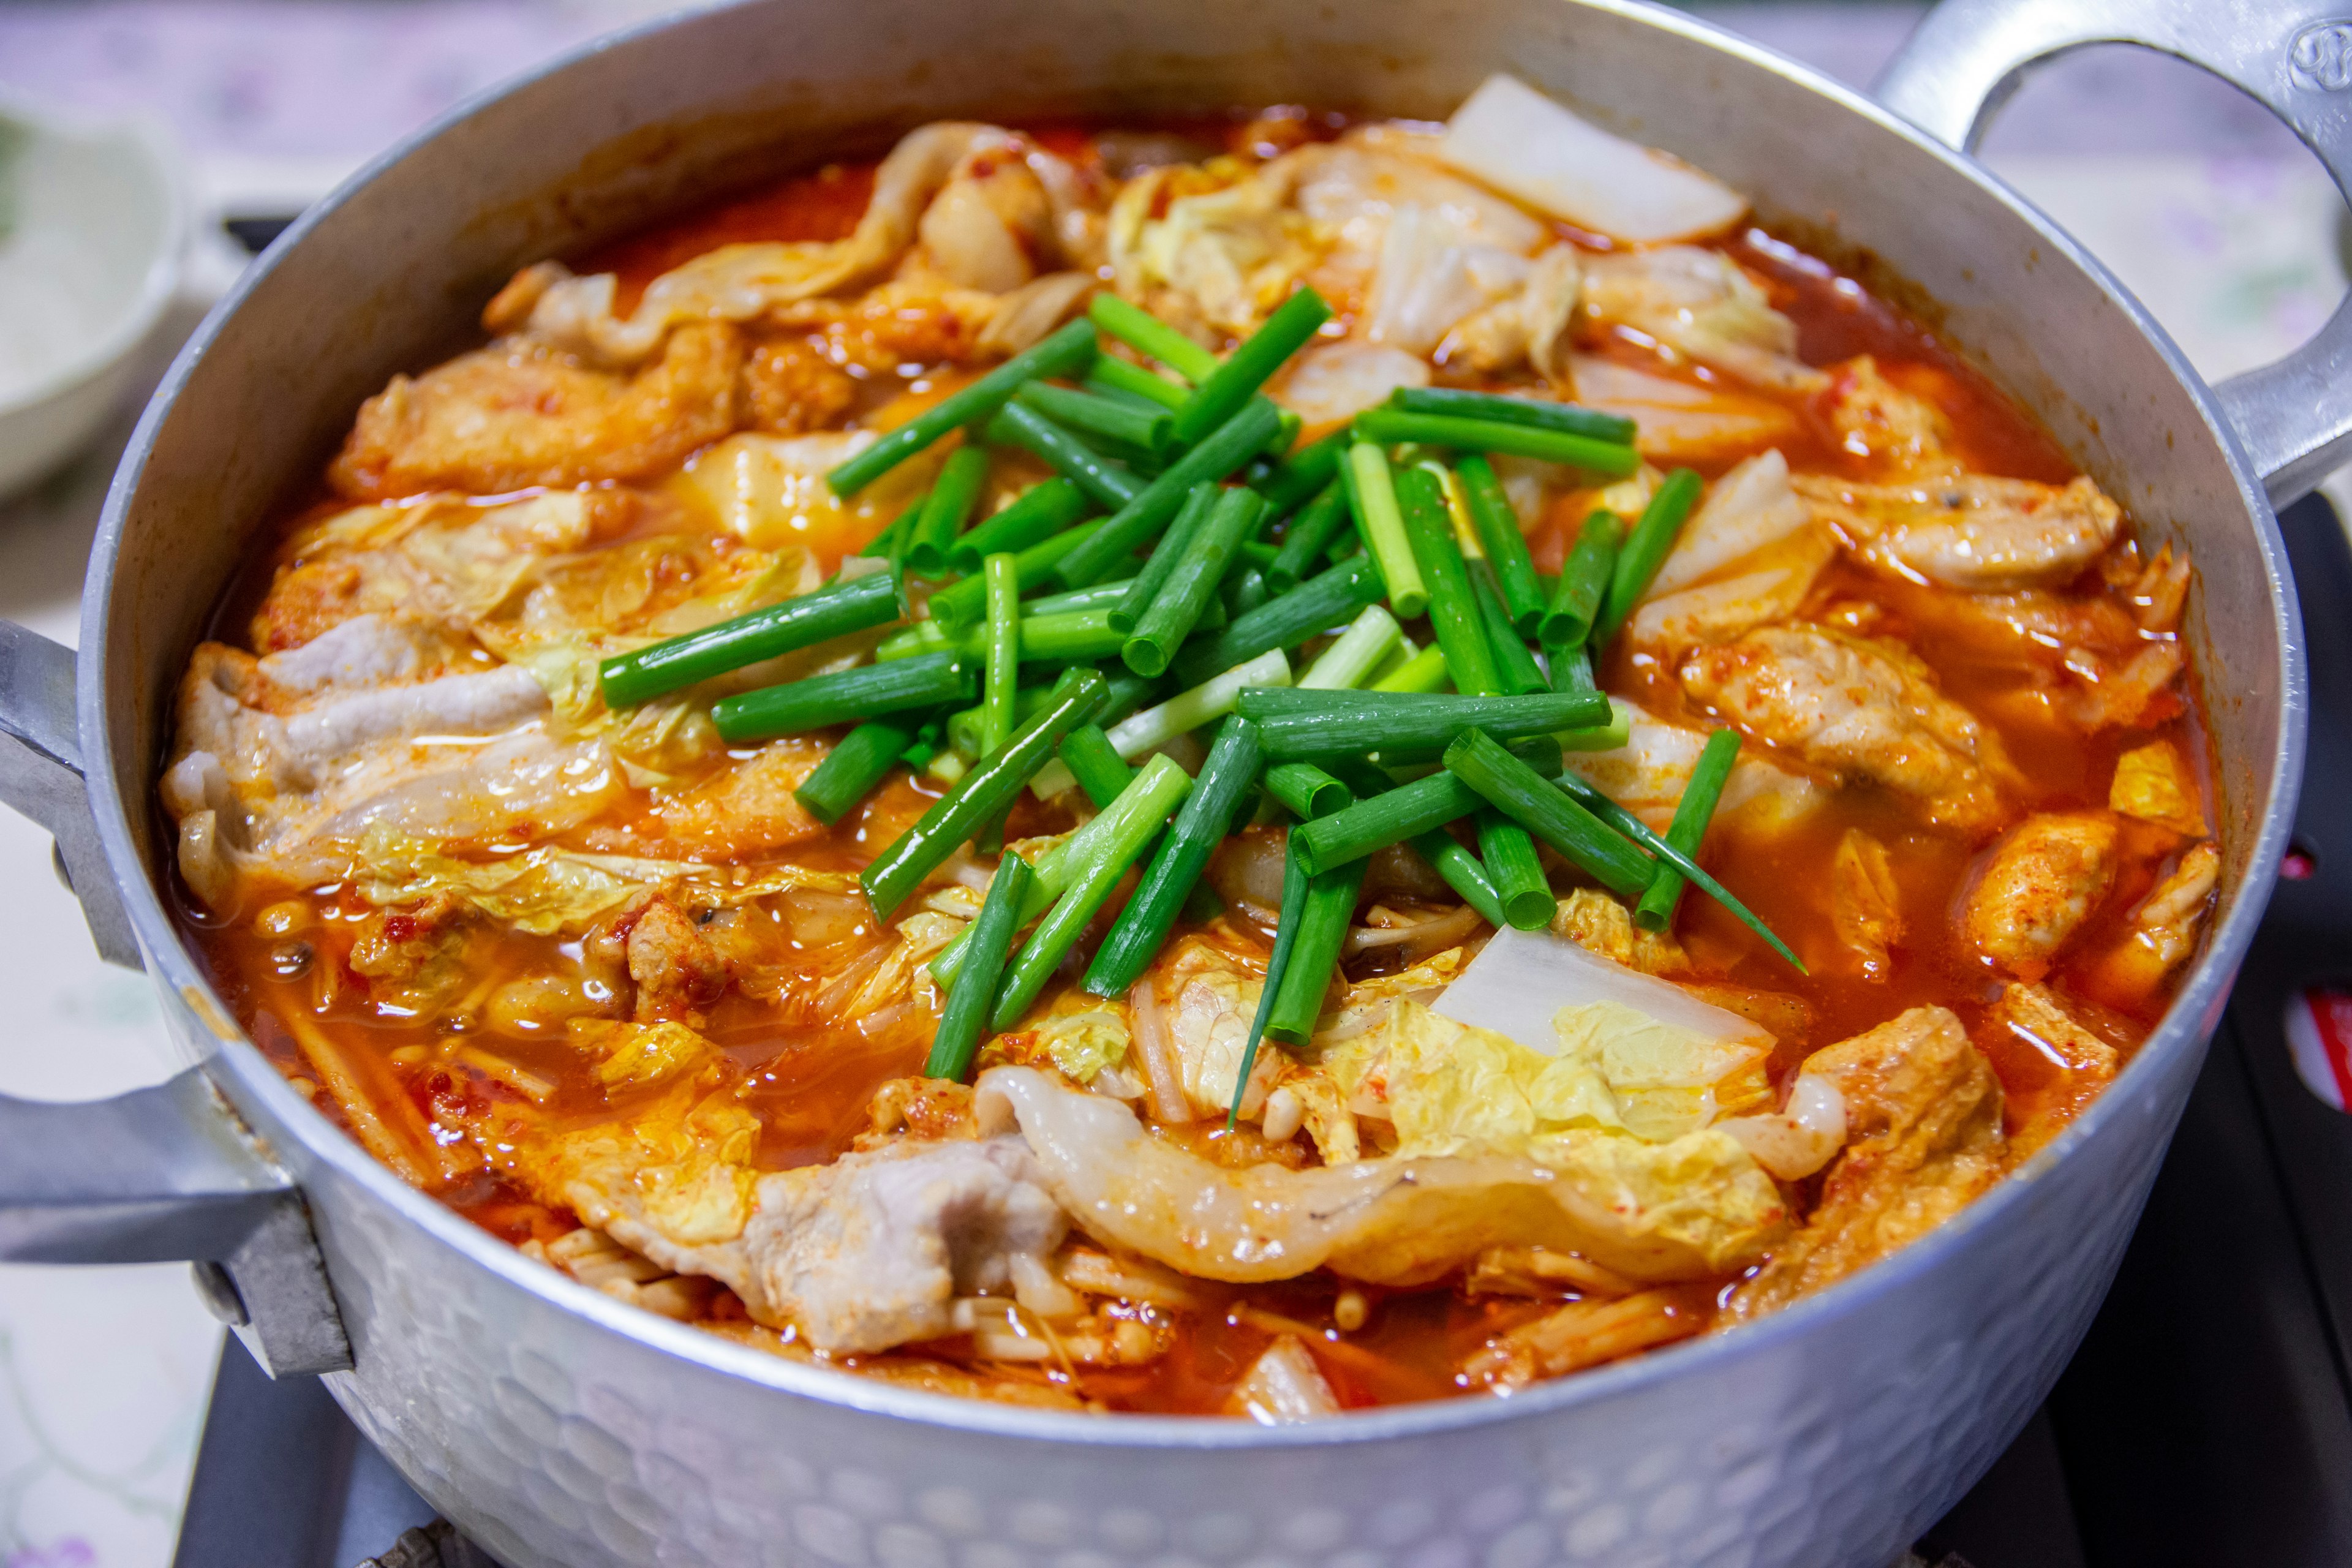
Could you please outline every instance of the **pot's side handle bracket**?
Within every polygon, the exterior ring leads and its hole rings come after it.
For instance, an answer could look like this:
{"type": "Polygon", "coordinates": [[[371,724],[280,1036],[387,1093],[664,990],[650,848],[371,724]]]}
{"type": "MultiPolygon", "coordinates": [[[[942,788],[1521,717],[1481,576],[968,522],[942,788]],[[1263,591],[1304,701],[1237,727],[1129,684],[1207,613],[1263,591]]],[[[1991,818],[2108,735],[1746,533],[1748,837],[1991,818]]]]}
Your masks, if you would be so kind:
{"type": "Polygon", "coordinates": [[[56,841],[58,864],[80,903],[98,951],[106,961],[133,968],[143,966],[128,915],[103,854],[86,789],[76,720],[75,657],[69,649],[12,622],[0,621],[0,801],[49,830],[56,841]]]}
{"type": "MultiPolygon", "coordinates": [[[[201,1069],[191,1068],[165,1083],[104,1100],[48,1104],[0,1096],[0,1260],[47,1263],[121,1263],[192,1260],[205,1304],[233,1328],[271,1375],[344,1370],[353,1362],[304,1200],[290,1179],[267,1158],[201,1069]]],[[[101,956],[137,968],[142,956],[100,843],[84,784],[76,723],[74,654],[16,624],[0,621],[0,802],[34,819],[56,837],[58,863],[81,903],[101,956]]]]}
{"type": "Polygon", "coordinates": [[[353,1363],[305,1203],[289,1176],[266,1158],[201,1068],[191,1068],[164,1083],[99,1101],[48,1104],[0,1096],[0,1260],[41,1263],[127,1263],[193,1260],[200,1293],[214,1314],[233,1327],[272,1376],[342,1370],[353,1363]]]}
{"type": "MultiPolygon", "coordinates": [[[[1990,120],[2033,67],[2088,44],[2126,42],[2157,49],[2207,68],[2254,97],[2287,122],[2317,154],[2348,200],[2352,200],[2352,21],[2307,0],[2244,0],[2223,5],[2210,0],[1945,0],[1922,23],[1879,79],[1875,92],[1887,107],[1954,148],[1973,152],[1990,120]]],[[[2276,507],[2298,499],[2352,458],[2352,300],[2348,300],[2309,342],[2279,362],[2223,382],[2217,390],[2225,411],[2276,507]]]]}

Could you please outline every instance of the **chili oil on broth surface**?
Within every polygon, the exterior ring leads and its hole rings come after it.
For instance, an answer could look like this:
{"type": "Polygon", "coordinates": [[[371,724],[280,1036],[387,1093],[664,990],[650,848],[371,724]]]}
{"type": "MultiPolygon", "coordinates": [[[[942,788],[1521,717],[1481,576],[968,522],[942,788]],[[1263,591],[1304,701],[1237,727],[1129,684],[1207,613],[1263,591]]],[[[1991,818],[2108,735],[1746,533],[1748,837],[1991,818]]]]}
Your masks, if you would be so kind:
{"type": "MultiPolygon", "coordinates": [[[[1966,1202],[2086,1103],[2160,1016],[2210,893],[2202,731],[2181,697],[2176,626],[2188,563],[2138,558],[2125,527],[2076,563],[1958,589],[1904,555],[1877,486],[2074,479],[2045,437],[1927,333],[1801,252],[1734,223],[1692,245],[1628,245],[1480,189],[1433,240],[1429,211],[1460,196],[1426,127],[1361,126],[1286,110],[1245,120],[1013,136],[933,127],[929,175],[845,164],[653,228],[565,271],[530,269],[488,309],[496,347],[372,400],[322,493],[225,612],[190,680],[165,802],[181,838],[185,917],[239,1018],[295,1085],[405,1177],[553,1266],[613,1295],[767,1348],[948,1392],[1050,1404],[1289,1419],[1557,1376],[1768,1309],[1875,1257],[1855,1238],[1895,1197],[1865,1154],[1915,1170],[1913,1233],[1966,1202]],[[1336,320],[1273,388],[1318,428],[1416,380],[1575,399],[1635,418],[1647,475],[1612,489],[1523,461],[1500,465],[1538,566],[1556,570],[1596,504],[1638,512],[1657,470],[1688,464],[1711,482],[1677,555],[1716,525],[1755,539],[1644,602],[1779,570],[1780,603],[1686,631],[1636,620],[1602,661],[1601,685],[1642,711],[1631,746],[1569,762],[1663,829],[1680,737],[1729,720],[1748,731],[1743,802],[1717,814],[1706,863],[1807,961],[1801,977],[1715,902],[1689,895],[1664,937],[1554,858],[1559,933],[1761,1027],[1769,1048],[1717,1121],[1768,1122],[1832,1094],[1857,1157],[1771,1186],[1788,1212],[1731,1265],[1644,1282],[1570,1250],[1498,1244],[1425,1279],[1394,1267],[1247,1280],[1196,1278],[1036,1208],[1037,1182],[965,1159],[1005,1142],[1003,1100],[919,1079],[941,997],[923,965],[977,910],[990,858],[964,852],[888,923],[875,921],[853,875],[948,788],[947,769],[906,768],[829,827],[792,797],[837,731],[730,749],[709,727],[712,698],[864,658],[881,635],[849,637],[619,715],[595,699],[593,658],[815,588],[922,490],[937,454],[839,505],[820,488],[852,425],[887,428],[950,393],[1107,285],[1223,347],[1303,277],[1334,300],[1336,320]],[[1926,810],[1899,766],[1810,738],[1769,700],[1772,649],[1738,667],[1742,639],[1798,626],[1892,710],[1932,709],[1928,750],[1967,727],[1987,783],[1926,810]],[[902,1217],[911,1229],[977,1226],[994,1250],[986,1278],[878,1278],[922,1300],[870,1349],[825,1284],[855,1246],[746,1247],[764,1214],[798,1213],[806,1229],[902,1217]],[[716,326],[689,308],[651,345],[626,341],[660,279],[729,245],[872,249],[832,285],[794,292],[839,257],[797,251],[750,283],[783,298],[716,326]],[[423,710],[302,726],[338,693],[439,692],[423,710]],[[899,1158],[938,1160],[949,1209],[874,1194],[899,1158]],[[1282,190],[1266,172],[1307,145],[1356,166],[1282,190]],[[1564,286],[1539,267],[1566,240],[1583,275],[1564,286]],[[612,271],[608,306],[580,284],[612,271]]],[[[1279,816],[1231,839],[1211,870],[1227,913],[1181,927],[1153,969],[1151,1014],[1059,985],[981,1061],[1017,1068],[1029,1142],[1084,1150],[1099,1128],[1032,1131],[1075,1083],[1142,1111],[1142,1137],[1201,1181],[1338,1170],[1396,1144],[1382,1111],[1399,1050],[1447,1044],[1422,1015],[1488,935],[1409,852],[1376,860],[1313,1059],[1394,1036],[1389,1060],[1334,1108],[1323,1068],[1267,1048],[1234,1132],[1221,1121],[1278,901],[1279,816]]],[[[1004,833],[1014,847],[1066,832],[1089,811],[1076,789],[1045,802],[1024,791],[1004,833]]],[[[1025,455],[1000,454],[990,493],[1008,497],[1046,472],[1025,455]]]]}

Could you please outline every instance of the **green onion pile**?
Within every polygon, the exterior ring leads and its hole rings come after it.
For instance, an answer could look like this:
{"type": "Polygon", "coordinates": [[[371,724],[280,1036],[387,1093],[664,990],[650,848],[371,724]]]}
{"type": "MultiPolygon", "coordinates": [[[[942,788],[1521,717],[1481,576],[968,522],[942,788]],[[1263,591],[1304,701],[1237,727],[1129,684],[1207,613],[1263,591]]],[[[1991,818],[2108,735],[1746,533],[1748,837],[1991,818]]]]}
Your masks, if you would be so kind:
{"type": "Polygon", "coordinates": [[[1202,879],[1213,851],[1238,822],[1291,817],[1276,943],[1238,1083],[1246,1084],[1263,1037],[1297,1046],[1312,1036],[1373,852],[1408,843],[1488,922],[1540,930],[1555,912],[1538,842],[1629,901],[1643,929],[1668,927],[1687,884],[1721,903],[1793,965],[1796,956],[1694,859],[1739,749],[1736,731],[1711,734],[1666,834],[1659,835],[1563,765],[1563,752],[1624,745],[1627,720],[1594,685],[1592,658],[1621,628],[1671,548],[1701,489],[1688,469],[1669,475],[1636,520],[1594,510],[1555,581],[1538,575],[1489,455],[1529,457],[1616,480],[1640,468],[1632,420],[1546,400],[1453,389],[1407,388],[1311,445],[1261,387],[1331,319],[1327,302],[1302,288],[1223,358],[1115,296],[876,441],[826,475],[844,499],[936,444],[956,438],[932,485],[830,583],[806,595],[604,661],[604,700],[622,709],[800,648],[896,626],[866,665],[725,697],[711,716],[730,744],[852,725],[795,793],[818,821],[837,822],[900,767],[929,769],[947,791],[861,873],[874,914],[886,921],[961,847],[995,851],[1019,794],[1083,790],[1096,814],[1034,862],[1003,856],[977,920],[931,963],[946,998],[926,1072],[965,1079],[985,1032],[1018,1024],[1131,869],[1140,878],[1082,975],[1087,992],[1118,997],[1141,980],[1180,919],[1207,920],[1221,907],[1202,879]],[[973,517],[997,449],[1025,452],[1054,471],[989,517],[973,517]],[[1197,778],[1160,749],[1195,732],[1207,743],[1197,778]],[[1329,633],[1317,658],[1295,670],[1291,652],[1329,633]],[[918,614],[908,583],[931,584],[918,614]]]}

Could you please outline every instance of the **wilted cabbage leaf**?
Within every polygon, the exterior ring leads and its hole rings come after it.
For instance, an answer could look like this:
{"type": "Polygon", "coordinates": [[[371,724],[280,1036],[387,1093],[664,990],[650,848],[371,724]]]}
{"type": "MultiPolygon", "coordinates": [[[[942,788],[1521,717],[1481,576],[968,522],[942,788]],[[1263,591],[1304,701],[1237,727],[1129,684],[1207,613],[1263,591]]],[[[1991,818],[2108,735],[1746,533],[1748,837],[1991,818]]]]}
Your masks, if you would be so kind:
{"type": "Polygon", "coordinates": [[[1771,1098],[1766,1066],[1770,1041],[1712,1039],[1695,1031],[1661,1021],[1617,1001],[1600,1001],[1560,1008],[1553,1019],[1564,1062],[1573,1061],[1588,1068],[1608,1087],[1625,1129],[1646,1141],[1663,1142],[1702,1128],[1725,1116],[1738,1114],[1771,1098]]]}
{"type": "Polygon", "coordinates": [[[1063,1074],[1076,1083],[1090,1083],[1103,1069],[1119,1067],[1126,1059],[1131,1040],[1127,1022],[1118,1013],[1104,1007],[1051,1016],[1036,1026],[1037,1042],[1063,1074]]]}
{"type": "Polygon", "coordinates": [[[370,902],[382,906],[405,905],[442,892],[455,895],[486,914],[528,934],[577,933],[640,891],[658,887],[682,893],[702,907],[727,907],[798,887],[846,892],[855,881],[849,874],[817,871],[792,865],[744,868],[573,851],[543,846],[491,861],[466,861],[443,853],[428,841],[406,839],[378,827],[364,839],[352,873],[358,892],[370,902]]]}

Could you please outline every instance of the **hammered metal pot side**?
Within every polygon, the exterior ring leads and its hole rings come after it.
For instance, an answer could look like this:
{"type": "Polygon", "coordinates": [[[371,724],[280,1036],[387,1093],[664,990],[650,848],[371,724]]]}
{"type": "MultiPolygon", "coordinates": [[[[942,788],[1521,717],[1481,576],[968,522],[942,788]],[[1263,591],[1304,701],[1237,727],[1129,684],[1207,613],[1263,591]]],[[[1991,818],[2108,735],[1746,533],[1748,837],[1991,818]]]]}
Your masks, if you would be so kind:
{"type": "Polygon", "coordinates": [[[2130,1231],[2270,881],[2299,755],[2292,608],[2267,509],[2193,375],[2094,262],[1980,173],[1841,89],[1670,12],[1560,0],[1213,0],[1009,4],[866,0],[853,6],[766,3],[697,14],[601,45],[444,121],[314,211],[206,324],[150,409],[108,507],[83,626],[82,724],[102,828],[180,1035],[304,1183],[356,1357],[336,1396],[424,1495],[515,1568],[662,1564],[1633,1563],[1877,1564],[1972,1482],[2043,1395],[2087,1323],[2130,1231]],[[1517,1396],[1391,1410],[1279,1433],[1226,1422],[1079,1418],[941,1400],[789,1364],[623,1308],[529,1261],[400,1184],[332,1129],[247,1046],[204,1026],[221,1007],[162,909],[151,793],[177,673],[257,530],[317,472],[362,395],[467,342],[479,304],[516,265],[627,229],[699,195],[887,140],[919,120],[1301,102],[1436,116],[1494,68],[1511,68],[1615,127],[1675,150],[1753,194],[1765,217],[1908,280],[1939,306],[1939,327],[2038,415],[2155,539],[2189,542],[2203,573],[2189,618],[2214,730],[2232,896],[2174,1015],[2088,1118],[2000,1190],[1901,1258],[1767,1322],[1517,1396]]]}

